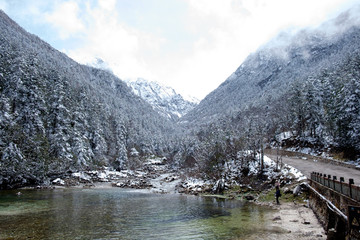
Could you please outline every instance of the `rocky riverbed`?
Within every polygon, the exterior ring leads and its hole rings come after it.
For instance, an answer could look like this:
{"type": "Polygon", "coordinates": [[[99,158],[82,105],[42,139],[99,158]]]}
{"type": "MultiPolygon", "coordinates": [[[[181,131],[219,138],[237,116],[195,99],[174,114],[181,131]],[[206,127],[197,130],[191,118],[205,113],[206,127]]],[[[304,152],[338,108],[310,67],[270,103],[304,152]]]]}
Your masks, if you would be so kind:
{"type": "Polygon", "coordinates": [[[151,159],[144,163],[143,167],[135,170],[124,170],[118,171],[105,167],[103,169],[91,171],[82,171],[73,173],[62,178],[57,178],[51,181],[52,186],[59,187],[95,187],[99,185],[103,186],[105,185],[109,185],[113,187],[142,189],[147,189],[151,190],[158,189],[165,192],[176,192],[174,191],[167,191],[161,188],[164,183],[169,183],[169,185],[177,185],[173,183],[178,183],[179,178],[179,174],[175,174],[174,170],[170,169],[168,165],[164,164],[163,159],[159,158],[151,159]]]}
{"type": "Polygon", "coordinates": [[[50,187],[94,187],[98,185],[110,185],[114,187],[142,189],[147,189],[153,192],[166,193],[181,193],[197,195],[200,194],[225,194],[229,189],[232,195],[249,195],[250,191],[254,196],[245,198],[248,200],[256,200],[259,194],[273,189],[276,182],[282,187],[306,179],[302,174],[295,169],[289,166],[284,166],[278,171],[275,170],[275,164],[270,158],[265,158],[265,170],[260,174],[258,170],[258,162],[255,161],[249,164],[249,171],[245,176],[241,172],[241,168],[234,162],[228,163],[228,170],[218,179],[213,179],[204,177],[199,174],[190,174],[181,170],[172,168],[166,163],[165,159],[159,158],[151,158],[146,161],[141,168],[134,170],[129,170],[115,171],[107,167],[94,171],[83,171],[72,173],[61,178],[52,179],[50,187]]]}

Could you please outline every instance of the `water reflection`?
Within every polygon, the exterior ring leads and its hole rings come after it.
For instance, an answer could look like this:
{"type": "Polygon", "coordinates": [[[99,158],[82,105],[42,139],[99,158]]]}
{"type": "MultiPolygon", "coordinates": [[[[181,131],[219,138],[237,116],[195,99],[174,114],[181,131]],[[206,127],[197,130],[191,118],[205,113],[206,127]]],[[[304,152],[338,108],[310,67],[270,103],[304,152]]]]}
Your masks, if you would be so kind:
{"type": "Polygon", "coordinates": [[[259,232],[266,228],[264,216],[269,209],[247,204],[241,202],[191,196],[151,194],[146,192],[125,190],[114,188],[108,189],[73,189],[37,191],[31,190],[26,191],[19,197],[12,191],[0,191],[0,239],[13,238],[58,239],[188,239],[245,239],[254,234],[254,229],[259,232]]]}

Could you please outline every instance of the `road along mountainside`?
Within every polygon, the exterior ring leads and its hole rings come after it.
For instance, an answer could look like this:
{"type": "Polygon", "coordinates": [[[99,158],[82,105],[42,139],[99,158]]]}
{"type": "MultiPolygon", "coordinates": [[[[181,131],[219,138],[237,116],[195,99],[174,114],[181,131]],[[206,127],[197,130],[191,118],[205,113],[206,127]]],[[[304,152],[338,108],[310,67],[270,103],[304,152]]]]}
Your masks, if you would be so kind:
{"type": "MultiPolygon", "coordinates": [[[[322,158],[318,158],[313,156],[300,153],[289,152],[285,151],[281,151],[282,162],[291,166],[297,169],[303,173],[307,178],[311,178],[310,177],[311,172],[317,172],[328,175],[335,176],[339,179],[340,177],[344,177],[346,182],[348,182],[350,178],[354,179],[355,185],[360,185],[360,169],[353,167],[344,165],[344,164],[339,165],[338,162],[330,160],[325,160],[322,158]]],[[[276,155],[276,150],[267,150],[265,154],[275,162],[280,155],[276,155]]]]}

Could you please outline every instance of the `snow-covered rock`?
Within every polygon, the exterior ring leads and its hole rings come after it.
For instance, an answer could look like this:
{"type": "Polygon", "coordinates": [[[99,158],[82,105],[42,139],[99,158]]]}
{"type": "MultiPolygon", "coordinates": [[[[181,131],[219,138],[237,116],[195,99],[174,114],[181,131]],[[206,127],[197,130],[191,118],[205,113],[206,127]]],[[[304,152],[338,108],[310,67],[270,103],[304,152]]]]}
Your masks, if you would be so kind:
{"type": "Polygon", "coordinates": [[[215,185],[212,182],[190,177],[179,183],[179,184],[177,187],[177,189],[179,193],[183,193],[196,194],[206,192],[211,192],[212,190],[211,186],[215,185]]]}
{"type": "Polygon", "coordinates": [[[59,178],[57,178],[51,182],[54,183],[52,184],[64,186],[65,185],[65,181],[59,178]]]}
{"type": "Polygon", "coordinates": [[[142,98],[147,102],[158,112],[164,116],[170,119],[177,120],[188,112],[196,106],[200,101],[193,97],[186,97],[186,98],[179,94],[172,88],[153,81],[149,81],[139,78],[135,80],[127,80],[127,83],[134,93],[142,98]]]}
{"type": "Polygon", "coordinates": [[[75,178],[78,178],[80,182],[81,181],[90,182],[91,180],[91,178],[87,173],[83,172],[75,172],[77,173],[72,173],[72,175],[71,176],[75,178]]]}

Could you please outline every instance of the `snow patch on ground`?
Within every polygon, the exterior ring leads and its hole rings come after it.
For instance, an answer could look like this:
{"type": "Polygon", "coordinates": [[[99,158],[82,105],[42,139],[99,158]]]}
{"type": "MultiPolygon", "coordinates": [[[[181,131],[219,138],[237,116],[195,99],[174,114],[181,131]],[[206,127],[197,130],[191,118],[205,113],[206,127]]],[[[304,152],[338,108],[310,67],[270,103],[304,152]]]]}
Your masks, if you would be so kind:
{"type": "Polygon", "coordinates": [[[59,178],[57,178],[51,182],[56,185],[61,185],[61,186],[65,185],[65,181],[59,178]]]}
{"type": "Polygon", "coordinates": [[[293,136],[292,132],[288,131],[289,132],[284,132],[279,134],[276,136],[276,140],[279,142],[283,142],[281,141],[291,138],[293,136]]]}
{"type": "Polygon", "coordinates": [[[351,165],[354,165],[355,167],[360,169],[360,158],[355,161],[348,161],[344,163],[351,165]]]}
{"type": "Polygon", "coordinates": [[[178,192],[183,193],[195,194],[204,192],[208,192],[211,191],[212,187],[214,184],[213,182],[204,180],[202,179],[194,178],[190,177],[180,183],[180,185],[178,189],[178,192]]]}
{"type": "MultiPolygon", "coordinates": [[[[281,174],[283,175],[287,175],[292,174],[297,181],[307,180],[305,179],[307,179],[305,175],[303,174],[297,169],[289,165],[285,164],[283,164],[283,165],[281,168],[281,174]]],[[[276,162],[266,156],[264,156],[264,164],[272,171],[268,171],[268,173],[276,173],[276,162]]]]}
{"type": "MultiPolygon", "coordinates": [[[[285,176],[291,174],[293,175],[296,181],[301,181],[307,179],[305,175],[303,174],[297,169],[289,165],[285,164],[282,165],[282,167],[278,166],[278,171],[276,168],[276,162],[266,156],[264,156],[264,168],[265,172],[264,174],[268,176],[270,178],[275,178],[276,176],[283,175],[285,176]]],[[[249,165],[249,170],[250,168],[249,174],[255,175],[260,173],[260,161],[251,161],[249,165]]]]}

